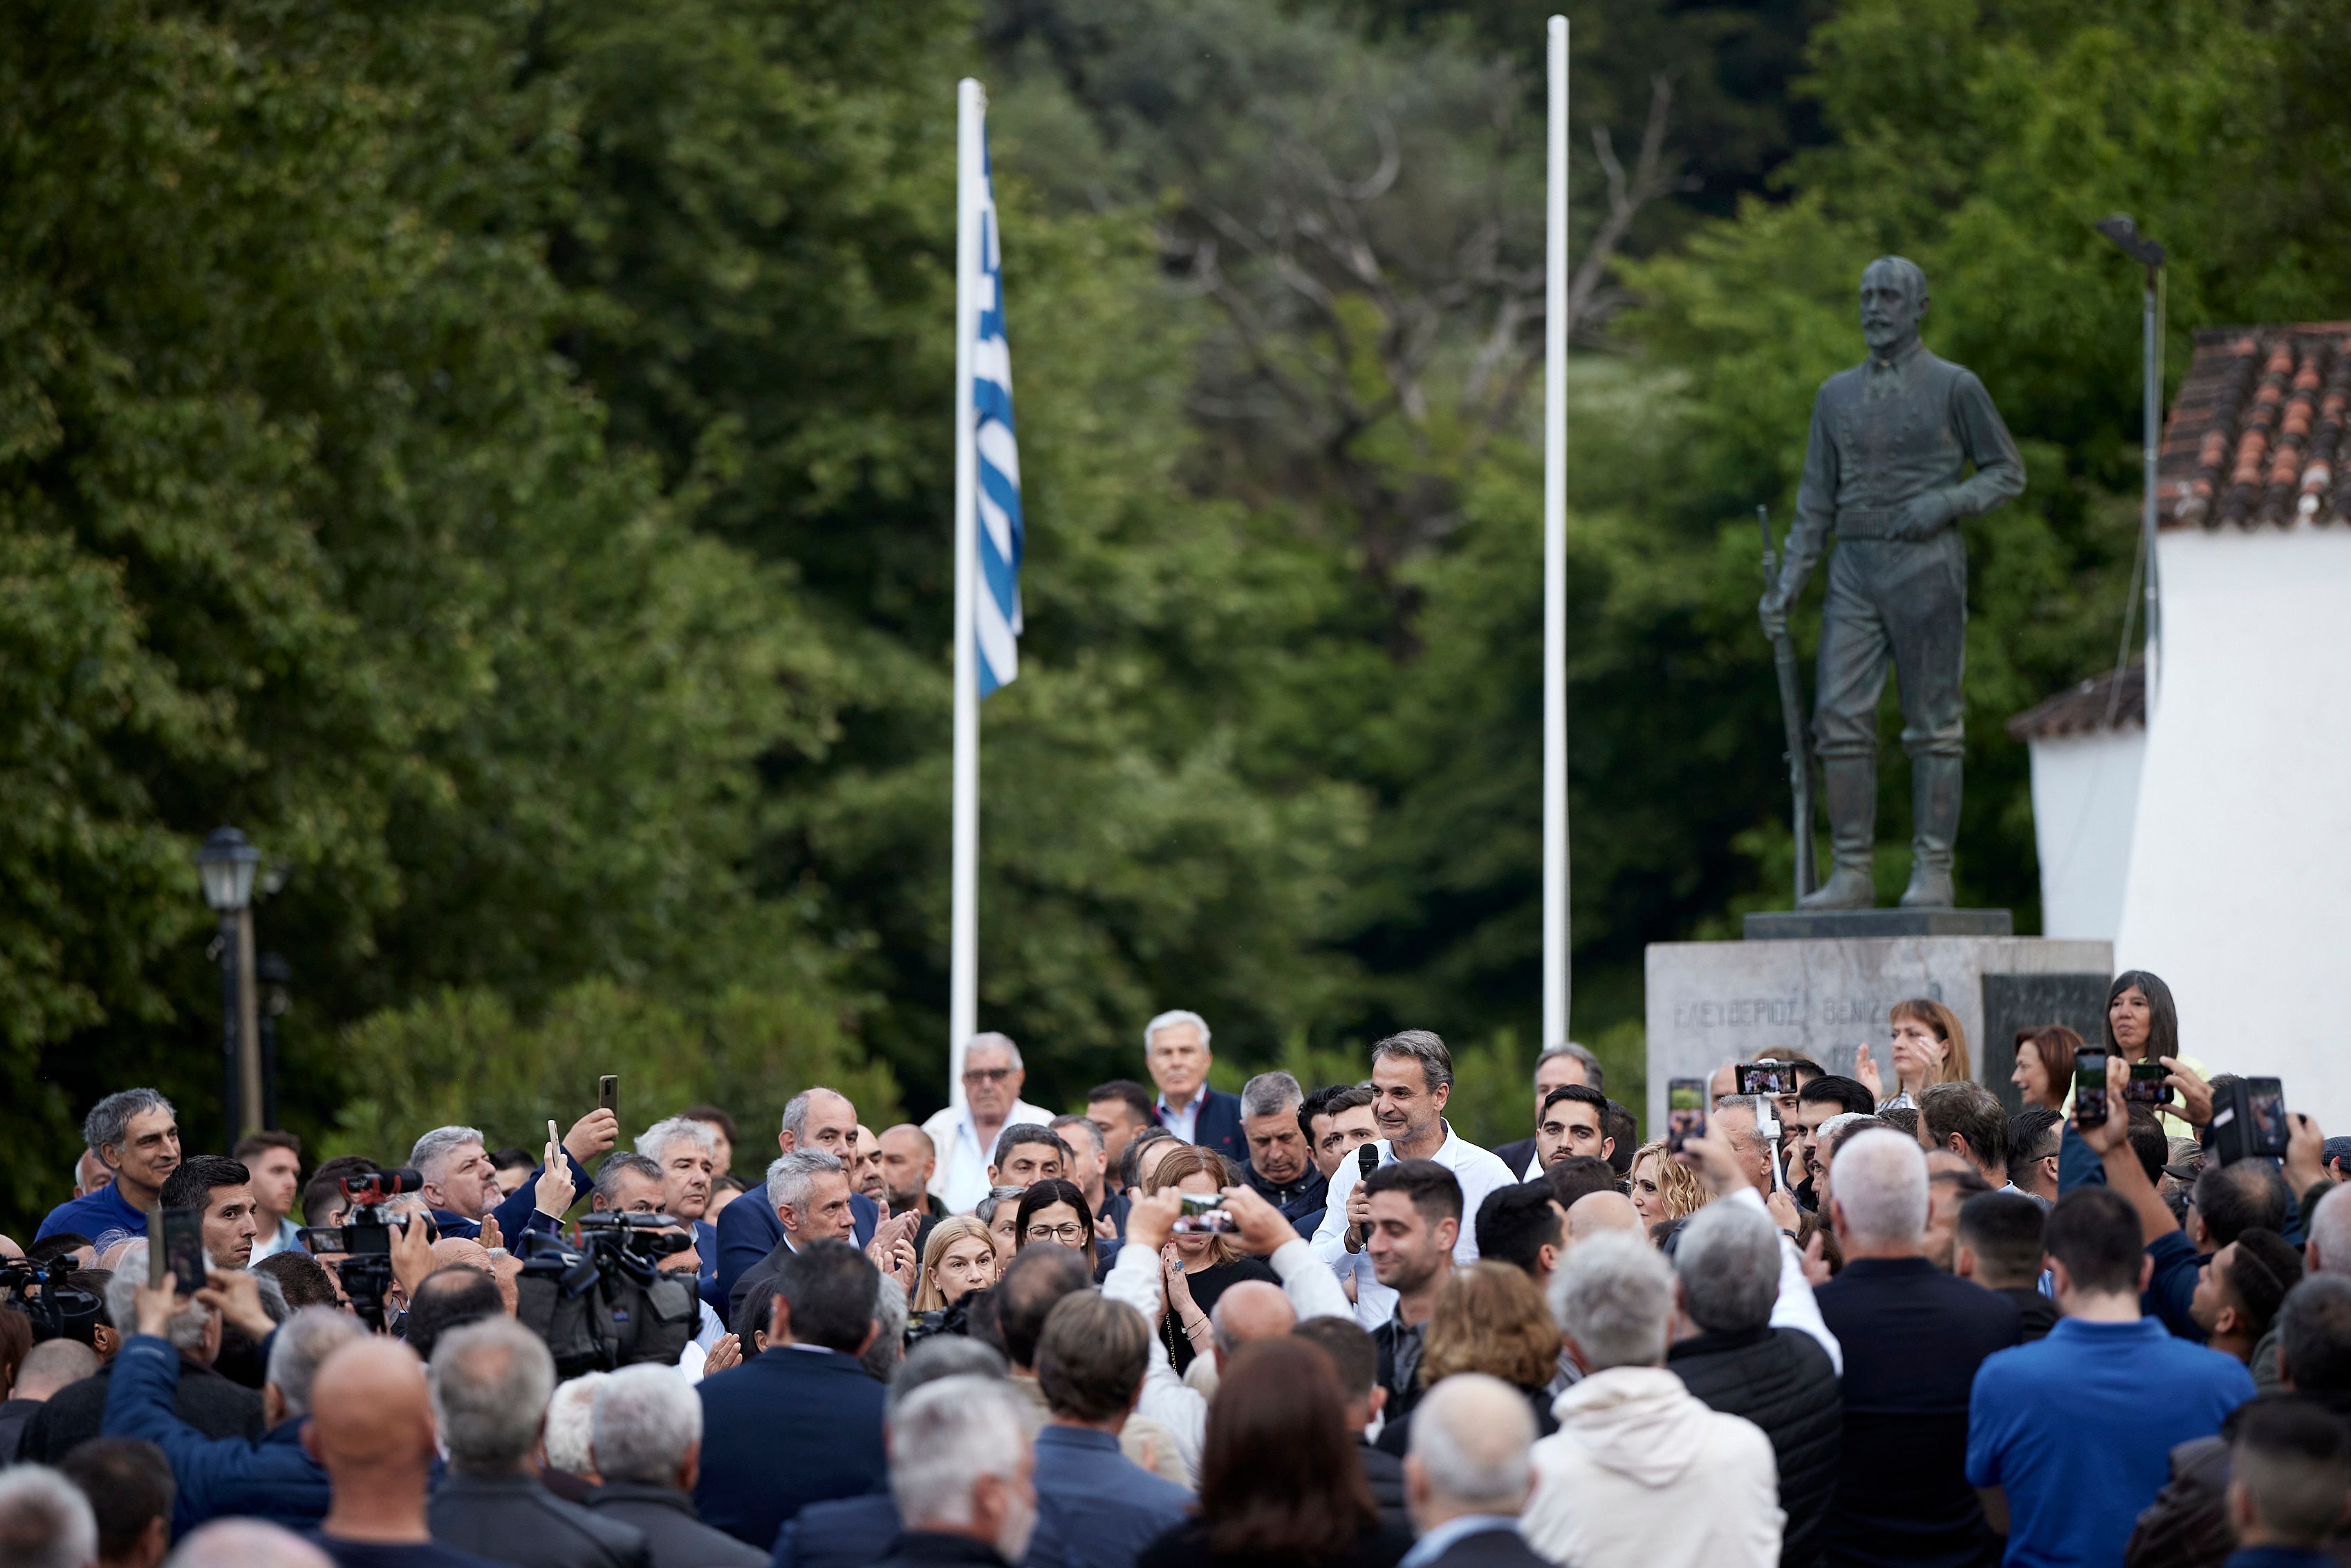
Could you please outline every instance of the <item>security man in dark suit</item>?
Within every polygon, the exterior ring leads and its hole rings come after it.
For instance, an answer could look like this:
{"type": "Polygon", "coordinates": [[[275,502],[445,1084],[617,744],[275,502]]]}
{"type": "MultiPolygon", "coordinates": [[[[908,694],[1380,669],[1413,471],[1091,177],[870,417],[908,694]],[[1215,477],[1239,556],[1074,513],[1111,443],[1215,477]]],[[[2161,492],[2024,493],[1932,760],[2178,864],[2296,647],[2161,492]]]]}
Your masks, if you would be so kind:
{"type": "Polygon", "coordinates": [[[858,1360],[880,1331],[876,1310],[880,1274],[862,1253],[845,1240],[820,1240],[789,1255],[778,1270],[766,1351],[734,1371],[705,1380],[698,1388],[704,1409],[703,1456],[695,1497],[703,1521],[756,1547],[771,1547],[780,1526],[810,1502],[862,1496],[887,1485],[887,1466],[883,1439],[884,1390],[858,1360]]]}

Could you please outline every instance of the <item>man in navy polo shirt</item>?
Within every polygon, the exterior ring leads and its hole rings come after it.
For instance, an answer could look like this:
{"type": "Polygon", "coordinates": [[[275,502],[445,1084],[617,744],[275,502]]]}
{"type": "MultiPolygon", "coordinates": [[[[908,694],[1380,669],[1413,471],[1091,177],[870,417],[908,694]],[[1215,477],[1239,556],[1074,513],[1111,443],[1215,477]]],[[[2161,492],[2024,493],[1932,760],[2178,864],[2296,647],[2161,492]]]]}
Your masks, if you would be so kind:
{"type": "MultiPolygon", "coordinates": [[[[2119,1563],[2137,1519],[2166,1483],[2172,1447],[2218,1432],[2225,1417],[2254,1394],[2250,1375],[2240,1361],[2171,1336],[2160,1322],[2141,1316],[2140,1292],[2152,1268],[2131,1201],[2108,1186],[2076,1188],[2057,1202],[2045,1226],[2043,1246],[2064,1317],[2043,1340],[1988,1356],[1976,1374],[1970,1406],[1967,1479],[1980,1490],[1990,1523],[2008,1535],[2003,1562],[2011,1568],[2119,1563]]],[[[2119,1117],[2085,1135],[2122,1138],[2125,1125],[2119,1117]]],[[[2118,1082],[2110,1101],[2124,1103],[2118,1082]]]]}

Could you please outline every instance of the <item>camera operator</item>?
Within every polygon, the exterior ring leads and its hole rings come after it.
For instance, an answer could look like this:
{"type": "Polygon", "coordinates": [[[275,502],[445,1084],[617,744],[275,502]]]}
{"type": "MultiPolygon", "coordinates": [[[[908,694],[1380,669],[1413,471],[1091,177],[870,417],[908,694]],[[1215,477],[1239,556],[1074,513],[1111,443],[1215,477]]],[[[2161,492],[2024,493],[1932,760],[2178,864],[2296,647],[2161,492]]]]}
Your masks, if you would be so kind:
{"type": "MultiPolygon", "coordinates": [[[[674,1189],[671,1171],[643,1154],[614,1154],[604,1161],[596,1177],[591,1201],[594,1211],[635,1215],[662,1215],[683,1219],[664,1206],[674,1189]]],[[[726,1324],[705,1300],[696,1297],[698,1328],[678,1364],[689,1382],[697,1382],[704,1375],[724,1370],[739,1361],[739,1346],[726,1332],[726,1324]],[[720,1364],[706,1364],[715,1354],[720,1364]]],[[[684,1237],[689,1246],[655,1261],[659,1271],[700,1279],[703,1270],[695,1232],[681,1225],[666,1226],[650,1234],[684,1237]]],[[[699,1145],[674,1142],[673,1150],[706,1146],[706,1134],[699,1145]]],[[[677,1123],[700,1134],[699,1124],[677,1123]]]]}

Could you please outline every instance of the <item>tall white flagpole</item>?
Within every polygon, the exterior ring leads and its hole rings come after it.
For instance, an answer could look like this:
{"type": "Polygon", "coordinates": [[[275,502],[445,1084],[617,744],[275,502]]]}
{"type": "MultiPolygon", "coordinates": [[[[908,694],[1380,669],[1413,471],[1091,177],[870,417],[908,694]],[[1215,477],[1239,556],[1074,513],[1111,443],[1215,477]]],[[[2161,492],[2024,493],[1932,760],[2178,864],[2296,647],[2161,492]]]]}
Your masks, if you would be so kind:
{"type": "Polygon", "coordinates": [[[974,359],[981,241],[974,193],[982,171],[985,92],[977,79],[962,78],[957,87],[956,251],[955,420],[954,706],[949,1104],[963,1105],[962,1073],[967,1046],[977,1028],[977,857],[978,825],[978,709],[975,608],[977,577],[977,462],[974,407],[974,359]]]}
{"type": "Polygon", "coordinates": [[[1566,358],[1568,342],[1568,105],[1569,21],[1564,16],[1552,16],[1548,23],[1548,130],[1546,343],[1544,423],[1543,941],[1543,1049],[1568,1040],[1571,1001],[1565,570],[1566,358]]]}

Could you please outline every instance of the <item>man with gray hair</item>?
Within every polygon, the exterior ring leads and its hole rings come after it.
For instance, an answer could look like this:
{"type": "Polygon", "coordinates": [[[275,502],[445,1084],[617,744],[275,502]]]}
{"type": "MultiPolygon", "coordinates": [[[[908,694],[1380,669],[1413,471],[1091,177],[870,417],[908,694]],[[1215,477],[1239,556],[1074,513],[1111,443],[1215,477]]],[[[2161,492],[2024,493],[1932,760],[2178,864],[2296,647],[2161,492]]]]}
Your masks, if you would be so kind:
{"type": "Polygon", "coordinates": [[[1761,1207],[1718,1199],[1688,1217],[1678,1232],[1673,1262],[1677,1304],[1675,1342],[1668,1351],[1667,1366],[1709,1408],[1753,1422],[1772,1441],[1784,1521],[1782,1568],[1810,1568],[1823,1558],[1827,1504],[1836,1483],[1844,1414],[1836,1366],[1809,1333],[1772,1323],[1782,1290],[1783,1238],[1761,1207]]]}
{"type": "MultiPolygon", "coordinates": [[[[173,1321],[172,1286],[145,1287],[143,1260],[135,1272],[134,1312],[138,1331],[118,1356],[110,1379],[105,1421],[106,1435],[151,1440],[163,1450],[174,1472],[173,1533],[180,1536],[210,1518],[249,1514],[299,1529],[317,1522],[329,1510],[327,1477],[304,1447],[304,1432],[312,1410],[312,1388],[320,1368],[337,1350],[367,1337],[355,1317],[329,1308],[308,1308],[291,1315],[268,1339],[269,1354],[262,1400],[266,1430],[256,1441],[240,1437],[208,1437],[172,1412],[173,1382],[183,1380],[176,1355],[161,1334],[173,1321]]],[[[225,1286],[204,1293],[224,1302],[224,1315],[255,1328],[266,1323],[254,1275],[225,1275],[225,1286]]]]}
{"type": "Polygon", "coordinates": [[[853,1206],[855,1199],[843,1162],[822,1150],[808,1149],[780,1155],[768,1166],[764,1197],[768,1209],[778,1218],[778,1238],[769,1251],[736,1279],[726,1306],[726,1320],[734,1324],[743,1302],[772,1281],[787,1258],[822,1240],[852,1241],[854,1230],[853,1206]]]}
{"type": "Polygon", "coordinates": [[[332,1560],[308,1542],[281,1527],[249,1519],[225,1519],[203,1526],[181,1542],[166,1563],[166,1568],[335,1568],[332,1560]]]}
{"type": "Polygon", "coordinates": [[[530,1462],[540,1441],[555,1379],[552,1355],[538,1335],[503,1317],[464,1325],[445,1334],[434,1348],[429,1396],[440,1438],[448,1454],[450,1475],[432,1494],[427,1517],[434,1542],[523,1568],[652,1568],[652,1555],[640,1531],[558,1498],[541,1483],[530,1462]]]}
{"type": "MultiPolygon", "coordinates": [[[[705,1218],[716,1174],[716,1135],[710,1124],[681,1114],[655,1123],[634,1140],[634,1153],[653,1161],[662,1173],[664,1186],[661,1210],[684,1220],[695,1240],[698,1261],[698,1276],[709,1302],[716,1272],[717,1239],[716,1227],[705,1218]]],[[[723,1296],[709,1304],[724,1304],[723,1296]]]]}
{"type": "Polygon", "coordinates": [[[1212,1150],[1238,1166],[1247,1164],[1249,1158],[1239,1099],[1207,1087],[1212,1059],[1209,1027],[1200,1015],[1184,1009],[1160,1012],[1144,1027],[1146,1071],[1158,1091],[1154,1110],[1157,1122],[1186,1143],[1212,1150]]]}
{"type": "Polygon", "coordinates": [[[85,1143],[112,1179],[50,1210],[38,1228],[36,1241],[59,1232],[89,1237],[100,1253],[125,1238],[145,1237],[147,1210],[158,1202],[162,1185],[180,1163],[182,1144],[172,1103],[152,1088],[134,1088],[108,1095],[92,1107],[82,1124],[85,1143]]]}
{"type": "MultiPolygon", "coordinates": [[[[862,1568],[884,1557],[902,1529],[895,1503],[886,1487],[862,1496],[810,1503],[779,1529],[770,1561],[779,1568],[862,1568]]],[[[908,1351],[892,1375],[885,1397],[885,1412],[893,1413],[920,1388],[952,1377],[973,1377],[1002,1384],[1008,1372],[1005,1358],[986,1343],[963,1336],[934,1335],[908,1351]]]]}
{"type": "Polygon", "coordinates": [[[1604,1233],[1577,1243],[1552,1279],[1549,1301],[1564,1345],[1586,1375],[1553,1401],[1560,1429],[1533,1446],[1538,1487],[1521,1524],[1526,1540],[1543,1558],[1589,1568],[1777,1568],[1785,1518],[1779,1506],[1773,1453],[1769,1437],[1746,1419],[1712,1411],[1665,1367],[1675,1299],[1672,1271],[1663,1258],[1636,1233],[1604,1233]]]}
{"type": "Polygon", "coordinates": [[[1526,1505],[1533,1479],[1531,1448],[1536,1435],[1532,1416],[1520,1392],[1488,1375],[1462,1372],[1437,1383],[1415,1408],[1402,1472],[1407,1508],[1419,1542],[1403,1561],[1410,1568],[1539,1568],[1542,1563],[1519,1533],[1519,1516],[1526,1505]]]}
{"type": "Polygon", "coordinates": [[[761,1568],[768,1555],[701,1522],[692,1495],[701,1461],[702,1408],[698,1396],[667,1367],[639,1365],[622,1368],[602,1379],[594,1392],[591,1422],[592,1468],[602,1482],[587,1500],[592,1511],[640,1530],[650,1546],[654,1568],[761,1568]]]}
{"type": "MultiPolygon", "coordinates": [[[[266,1430],[264,1396],[223,1376],[214,1364],[223,1339],[222,1319],[201,1302],[181,1297],[154,1330],[172,1352],[168,1367],[177,1385],[164,1386],[165,1409],[200,1438],[256,1439],[266,1430]]],[[[26,1424],[20,1441],[22,1458],[57,1465],[75,1448],[100,1435],[118,1368],[111,1366],[57,1391],[26,1424]]],[[[139,1331],[137,1298],[147,1276],[149,1243],[130,1242],[105,1292],[109,1321],[124,1339],[139,1331]]]]}
{"type": "Polygon", "coordinates": [[[1240,1093],[1241,1117],[1249,1160],[1243,1180],[1279,1210],[1303,1236],[1311,1237],[1321,1225],[1330,1184],[1315,1163],[1299,1113],[1304,1102],[1304,1092],[1290,1072],[1274,1071],[1249,1079],[1240,1093]]]}
{"type": "Polygon", "coordinates": [[[977,1377],[954,1377],[924,1386],[893,1409],[887,1437],[890,1489],[904,1523],[904,1531],[882,1568],[932,1568],[943,1563],[973,1563],[987,1568],[1007,1568],[1026,1559],[1037,1516],[1033,1456],[1021,1404],[1001,1383],[977,1377]]]}
{"type": "MultiPolygon", "coordinates": [[[[1888,1128],[1864,1127],[1837,1142],[1828,1160],[1828,1209],[1846,1261],[1842,1271],[1816,1291],[1822,1316],[1844,1349],[1842,1458],[1828,1521],[1828,1553],[1877,1562],[1973,1562],[1999,1554],[1976,1492],[1965,1479],[1970,1401],[1977,1370],[1987,1356],[2021,1342],[2022,1325],[2016,1305],[2000,1294],[1937,1269],[1925,1256],[1929,1184],[1926,1157],[1917,1140],[1888,1128]]],[[[1828,1152],[1832,1134],[1824,1127],[1820,1147],[1828,1152]]]]}
{"type": "Polygon", "coordinates": [[[12,1568],[95,1568],[98,1557],[98,1529],[92,1509],[82,1492],[54,1469],[28,1463],[0,1473],[0,1561],[12,1568]]]}
{"type": "Polygon", "coordinates": [[[1025,1123],[1050,1124],[1054,1112],[1021,1099],[1026,1071],[1019,1047],[1008,1036],[991,1031],[977,1034],[967,1043],[957,1100],[930,1117],[920,1128],[932,1141],[935,1164],[928,1189],[952,1214],[968,1214],[987,1193],[987,1167],[1004,1127],[1025,1123]]]}
{"type": "Polygon", "coordinates": [[[479,1129],[459,1125],[438,1126],[417,1138],[407,1163],[423,1178],[420,1192],[441,1237],[478,1239],[486,1218],[494,1218],[503,1238],[517,1239],[527,1228],[553,1231],[577,1195],[592,1185],[582,1161],[612,1146],[617,1123],[611,1112],[598,1110],[576,1124],[560,1149],[566,1166],[550,1181],[544,1159],[512,1192],[501,1199],[495,1169],[479,1129]]]}
{"type": "MultiPolygon", "coordinates": [[[[1533,1069],[1532,1121],[1539,1123],[1549,1096],[1558,1088],[1579,1085],[1604,1094],[1604,1071],[1596,1057],[1584,1047],[1573,1041],[1549,1047],[1539,1054],[1533,1069]]],[[[1533,1135],[1498,1146],[1492,1151],[1511,1171],[1529,1171],[1537,1153],[1537,1139],[1533,1135]]]]}
{"type": "MultiPolygon", "coordinates": [[[[821,1154],[835,1159],[843,1170],[852,1234],[860,1248],[872,1243],[883,1223],[879,1206],[855,1189],[844,1175],[856,1157],[858,1118],[854,1105],[837,1091],[817,1086],[791,1097],[780,1116],[778,1138],[778,1155],[821,1154]]],[[[728,1203],[716,1225],[717,1266],[712,1286],[705,1295],[714,1304],[739,1302],[744,1293],[736,1288],[745,1273],[776,1252],[783,1239],[782,1221],[773,1204],[752,1201],[728,1203]]],[[[898,1237],[912,1235],[914,1218],[909,1217],[883,1234],[884,1254],[898,1237]]],[[[769,1166],[771,1189],[776,1164],[769,1166]]]]}

